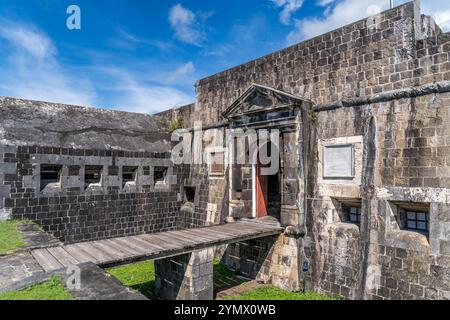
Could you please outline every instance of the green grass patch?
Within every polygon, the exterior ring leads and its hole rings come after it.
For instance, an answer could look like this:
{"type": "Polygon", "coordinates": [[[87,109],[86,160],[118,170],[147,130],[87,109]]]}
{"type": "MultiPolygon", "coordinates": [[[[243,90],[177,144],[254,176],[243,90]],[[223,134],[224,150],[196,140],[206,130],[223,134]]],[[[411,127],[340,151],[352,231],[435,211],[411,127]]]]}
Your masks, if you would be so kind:
{"type": "Polygon", "coordinates": [[[318,294],[319,293],[295,293],[282,290],[272,286],[265,286],[263,287],[245,292],[238,296],[226,297],[222,298],[222,300],[340,300],[340,298],[318,294]]]}
{"type": "Polygon", "coordinates": [[[23,240],[21,234],[18,229],[19,225],[23,224],[23,221],[0,221],[0,254],[5,254],[15,249],[23,247],[27,245],[23,240]]]}
{"type": "MultiPolygon", "coordinates": [[[[115,277],[125,285],[141,293],[149,299],[154,299],[155,283],[155,269],[153,260],[112,268],[106,271],[110,274],[115,277]]],[[[244,281],[236,278],[236,273],[230,270],[221,264],[219,260],[215,260],[214,263],[214,285],[216,289],[221,290],[225,288],[228,288],[242,284],[244,281]]]]}
{"type": "Polygon", "coordinates": [[[57,277],[53,277],[47,281],[41,284],[35,285],[23,290],[19,291],[11,292],[0,295],[0,300],[73,300],[72,296],[66,289],[57,277]]]}
{"type": "Polygon", "coordinates": [[[148,261],[112,268],[106,271],[119,280],[125,285],[141,293],[145,296],[150,299],[154,299],[155,283],[155,269],[153,261],[148,261]]]}
{"type": "MultiPolygon", "coordinates": [[[[141,293],[150,299],[154,299],[155,283],[155,269],[153,260],[112,268],[106,271],[118,279],[125,285],[141,293]]],[[[264,287],[248,291],[236,297],[226,297],[222,300],[339,300],[339,298],[313,293],[294,293],[281,290],[271,286],[264,286],[264,287]]],[[[237,278],[237,273],[232,271],[222,264],[219,260],[214,260],[214,283],[215,291],[218,291],[238,286],[246,281],[237,278]]]]}
{"type": "Polygon", "coordinates": [[[237,286],[245,282],[244,280],[237,278],[238,274],[235,272],[229,269],[220,262],[220,260],[214,260],[213,272],[214,278],[214,288],[216,292],[222,290],[223,290],[237,286]]]}

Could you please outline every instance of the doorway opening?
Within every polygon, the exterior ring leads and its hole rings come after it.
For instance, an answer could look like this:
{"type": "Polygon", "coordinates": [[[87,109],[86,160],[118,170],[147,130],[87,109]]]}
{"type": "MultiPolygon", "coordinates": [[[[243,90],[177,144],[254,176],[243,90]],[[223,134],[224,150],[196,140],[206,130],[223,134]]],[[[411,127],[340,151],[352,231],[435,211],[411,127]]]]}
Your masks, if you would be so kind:
{"type": "MultiPolygon", "coordinates": [[[[255,173],[254,177],[256,181],[254,188],[255,198],[255,210],[254,214],[256,218],[262,218],[268,216],[281,220],[281,179],[280,170],[277,170],[276,173],[269,175],[265,174],[263,169],[270,167],[270,163],[266,165],[262,164],[258,154],[258,162],[254,167],[255,173]]],[[[267,155],[272,158],[272,154],[279,156],[278,148],[271,143],[268,143],[267,149],[267,155]]]]}

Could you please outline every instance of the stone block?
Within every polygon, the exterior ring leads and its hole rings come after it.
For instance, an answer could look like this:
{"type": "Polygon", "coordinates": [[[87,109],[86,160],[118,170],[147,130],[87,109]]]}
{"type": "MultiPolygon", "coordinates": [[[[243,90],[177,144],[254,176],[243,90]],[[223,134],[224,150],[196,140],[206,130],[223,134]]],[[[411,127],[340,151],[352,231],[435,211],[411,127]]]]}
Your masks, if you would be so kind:
{"type": "Polygon", "coordinates": [[[170,258],[155,261],[156,281],[156,294],[159,299],[168,300],[213,300],[213,261],[215,252],[214,248],[209,248],[204,250],[196,251],[190,254],[186,254],[170,258]]]}
{"type": "Polygon", "coordinates": [[[12,216],[12,210],[10,209],[4,209],[0,208],[0,221],[3,221],[10,220],[12,216]]]}
{"type": "Polygon", "coordinates": [[[450,256],[450,240],[441,240],[440,243],[440,254],[447,256],[450,256]]]}
{"type": "Polygon", "coordinates": [[[17,171],[17,164],[15,163],[0,163],[0,173],[9,174],[15,174],[17,171]]]}

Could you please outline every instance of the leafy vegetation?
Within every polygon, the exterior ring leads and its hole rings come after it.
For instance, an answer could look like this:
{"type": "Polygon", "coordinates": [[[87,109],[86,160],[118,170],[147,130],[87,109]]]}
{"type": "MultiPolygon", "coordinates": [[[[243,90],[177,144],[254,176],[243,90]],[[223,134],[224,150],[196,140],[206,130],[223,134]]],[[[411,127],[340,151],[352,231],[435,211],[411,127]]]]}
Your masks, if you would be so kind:
{"type": "Polygon", "coordinates": [[[221,298],[224,300],[340,300],[340,298],[318,294],[319,293],[296,293],[284,291],[275,287],[271,286],[265,286],[260,288],[252,290],[247,291],[238,296],[227,297],[221,298]]]}
{"type": "Polygon", "coordinates": [[[0,295],[0,300],[71,300],[73,299],[72,295],[68,292],[58,278],[53,277],[44,283],[32,286],[26,289],[19,291],[11,292],[0,295]]]}
{"type": "Polygon", "coordinates": [[[21,221],[0,221],[0,254],[5,254],[13,250],[27,245],[23,240],[21,234],[18,229],[19,224],[20,225],[24,223],[21,221]]]}
{"type": "Polygon", "coordinates": [[[179,129],[182,129],[184,124],[183,118],[179,117],[177,117],[177,119],[170,123],[166,131],[167,131],[168,134],[172,134],[175,131],[179,129]]]}
{"type": "Polygon", "coordinates": [[[317,122],[318,118],[318,113],[316,111],[312,111],[314,112],[311,112],[311,121],[314,126],[317,122]]]}

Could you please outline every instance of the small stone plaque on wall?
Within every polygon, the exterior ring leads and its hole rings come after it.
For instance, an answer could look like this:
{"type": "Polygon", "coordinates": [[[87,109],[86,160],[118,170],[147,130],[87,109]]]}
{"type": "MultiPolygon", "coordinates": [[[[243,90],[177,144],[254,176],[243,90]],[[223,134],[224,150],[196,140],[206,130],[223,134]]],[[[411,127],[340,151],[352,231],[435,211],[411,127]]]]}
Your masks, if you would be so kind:
{"type": "Polygon", "coordinates": [[[324,146],[323,173],[323,178],[334,179],[350,179],[354,178],[354,148],[352,144],[348,144],[344,145],[334,145],[324,146]]]}

